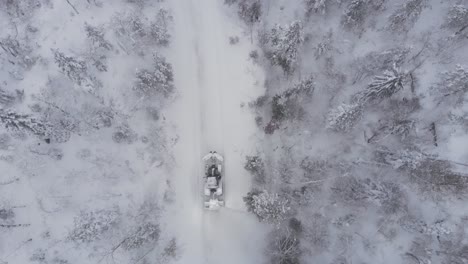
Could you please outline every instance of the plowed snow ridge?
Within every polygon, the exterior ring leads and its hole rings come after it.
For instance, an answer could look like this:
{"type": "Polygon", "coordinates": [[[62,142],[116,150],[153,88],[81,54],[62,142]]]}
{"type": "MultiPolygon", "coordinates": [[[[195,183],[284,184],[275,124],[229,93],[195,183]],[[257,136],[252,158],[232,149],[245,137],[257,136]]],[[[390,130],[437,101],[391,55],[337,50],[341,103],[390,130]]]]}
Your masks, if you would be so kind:
{"type": "Polygon", "coordinates": [[[242,199],[251,187],[251,177],[243,168],[245,155],[255,152],[255,128],[254,118],[246,106],[241,108],[241,103],[248,103],[262,92],[256,83],[263,83],[261,71],[248,60],[248,54],[253,48],[247,39],[242,39],[242,29],[235,18],[229,16],[223,6],[223,1],[215,0],[175,0],[171,3],[174,16],[175,26],[172,47],[172,55],[170,59],[174,67],[175,81],[180,97],[169,111],[168,118],[175,123],[179,138],[174,150],[177,166],[172,183],[176,194],[176,198],[169,226],[176,235],[182,247],[182,255],[178,263],[260,263],[262,252],[263,230],[254,218],[246,213],[242,199]],[[215,150],[225,156],[225,180],[226,208],[216,212],[207,212],[202,209],[202,181],[203,173],[201,159],[209,150],[215,150]],[[241,42],[233,46],[229,44],[229,36],[241,36],[241,42]]]}

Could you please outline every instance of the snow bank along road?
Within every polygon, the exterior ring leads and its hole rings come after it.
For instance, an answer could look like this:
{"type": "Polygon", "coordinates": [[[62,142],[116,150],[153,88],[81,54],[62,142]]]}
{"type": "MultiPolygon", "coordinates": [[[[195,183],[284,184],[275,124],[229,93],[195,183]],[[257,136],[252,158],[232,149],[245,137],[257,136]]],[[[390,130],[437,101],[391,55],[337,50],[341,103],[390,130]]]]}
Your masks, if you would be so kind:
{"type": "Polygon", "coordinates": [[[261,83],[262,74],[248,59],[248,55],[252,48],[248,40],[242,40],[236,45],[229,45],[229,36],[243,36],[240,24],[224,10],[223,1],[217,0],[175,0],[171,2],[175,24],[171,59],[174,67],[175,81],[180,97],[169,111],[168,115],[175,123],[179,137],[175,152],[177,167],[174,173],[172,185],[175,189],[176,199],[168,226],[175,232],[182,247],[182,253],[179,263],[258,263],[262,253],[261,245],[262,233],[256,220],[245,212],[242,197],[250,190],[251,178],[243,168],[245,155],[255,153],[254,136],[256,129],[253,116],[246,107],[240,105],[254,99],[262,90],[254,84],[261,83]],[[226,208],[216,212],[204,211],[202,207],[202,191],[203,169],[201,161],[202,156],[211,150],[219,151],[225,158],[225,182],[226,208]]]}

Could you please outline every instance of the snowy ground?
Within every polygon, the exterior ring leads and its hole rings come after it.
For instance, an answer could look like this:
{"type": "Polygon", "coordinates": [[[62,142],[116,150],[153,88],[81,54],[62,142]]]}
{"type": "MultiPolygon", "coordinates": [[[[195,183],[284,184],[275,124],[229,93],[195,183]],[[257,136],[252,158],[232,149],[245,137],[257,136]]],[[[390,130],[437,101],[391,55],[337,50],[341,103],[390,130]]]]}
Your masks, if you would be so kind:
{"type": "Polygon", "coordinates": [[[252,47],[245,38],[235,45],[230,45],[229,36],[242,36],[241,27],[233,22],[228,15],[224,13],[222,2],[214,0],[202,1],[173,1],[173,7],[175,26],[171,60],[174,66],[175,76],[175,84],[181,96],[168,112],[169,119],[174,122],[178,135],[178,142],[175,147],[178,167],[174,172],[172,184],[176,194],[176,200],[173,215],[169,217],[173,229],[179,233],[184,251],[179,263],[259,263],[262,253],[263,232],[255,218],[245,212],[242,197],[250,190],[251,178],[243,168],[245,156],[255,151],[255,140],[254,136],[256,129],[253,116],[244,105],[262,92],[256,83],[262,83],[262,73],[247,59],[252,47]],[[225,180],[226,208],[216,212],[203,211],[201,198],[203,173],[201,159],[211,149],[225,155],[225,180]]]}

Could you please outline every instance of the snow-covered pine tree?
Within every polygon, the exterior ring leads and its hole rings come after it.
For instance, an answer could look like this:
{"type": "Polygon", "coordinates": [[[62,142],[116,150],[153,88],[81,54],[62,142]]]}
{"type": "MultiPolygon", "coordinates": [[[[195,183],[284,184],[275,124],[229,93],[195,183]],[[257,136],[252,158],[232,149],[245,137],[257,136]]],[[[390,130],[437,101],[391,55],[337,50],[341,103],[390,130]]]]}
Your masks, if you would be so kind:
{"type": "Polygon", "coordinates": [[[24,96],[24,91],[22,91],[16,90],[15,93],[8,91],[5,90],[0,87],[0,106],[3,106],[4,108],[10,106],[15,103],[22,100],[24,96]]]}
{"type": "Polygon", "coordinates": [[[20,66],[24,69],[29,69],[37,62],[37,57],[31,56],[32,48],[25,43],[18,41],[18,39],[11,36],[9,36],[0,40],[0,48],[9,56],[9,60],[14,61],[20,66]]]}
{"type": "Polygon", "coordinates": [[[66,130],[62,127],[53,127],[50,123],[39,120],[26,114],[21,114],[14,112],[10,110],[6,110],[0,109],[0,122],[8,129],[15,131],[22,131],[30,133],[44,140],[48,143],[53,142],[63,143],[69,140],[71,135],[69,131],[66,130]]]}
{"type": "Polygon", "coordinates": [[[87,36],[91,41],[95,47],[99,47],[103,48],[107,50],[112,50],[113,48],[112,44],[105,39],[104,36],[104,32],[102,28],[92,26],[87,23],[85,23],[85,29],[87,36]]]}
{"type": "Polygon", "coordinates": [[[165,97],[168,97],[174,91],[174,87],[173,80],[174,82],[172,65],[167,62],[165,58],[158,54],[154,54],[153,59],[153,67],[151,70],[143,69],[137,71],[136,76],[136,83],[133,89],[141,96],[153,96],[157,94],[161,94],[165,97]]]}
{"type": "Polygon", "coordinates": [[[459,32],[463,30],[463,28],[464,28],[468,27],[468,8],[462,5],[458,4],[456,4],[451,7],[445,19],[445,23],[443,24],[443,28],[444,27],[456,30],[459,32]]]}
{"type": "Polygon", "coordinates": [[[146,222],[136,227],[129,236],[124,239],[122,245],[125,249],[129,250],[138,248],[147,244],[156,242],[159,239],[161,231],[159,225],[150,222],[146,222]]]}
{"type": "Polygon", "coordinates": [[[462,103],[464,99],[464,94],[468,93],[468,71],[465,67],[461,65],[457,65],[454,70],[450,71],[443,72],[441,75],[441,80],[437,84],[432,87],[432,93],[436,96],[436,100],[440,102],[447,100],[451,100],[456,104],[462,103]]]}
{"type": "Polygon", "coordinates": [[[343,27],[352,31],[359,34],[364,30],[363,26],[367,16],[368,6],[368,0],[351,0],[343,14],[341,19],[341,23],[343,27]]]}
{"type": "Polygon", "coordinates": [[[74,218],[74,227],[71,231],[69,235],[69,239],[77,243],[85,243],[97,240],[101,238],[103,234],[111,229],[116,225],[119,220],[120,212],[116,209],[112,210],[99,210],[86,212],[82,211],[79,216],[74,218]]]}
{"type": "Polygon", "coordinates": [[[93,76],[88,73],[88,68],[86,62],[75,58],[67,56],[63,53],[58,50],[52,50],[54,54],[55,61],[58,66],[62,72],[64,74],[72,81],[78,85],[84,88],[88,92],[94,95],[98,94],[96,90],[102,86],[102,83],[93,76]]]}
{"type": "Polygon", "coordinates": [[[397,136],[401,139],[405,139],[411,132],[415,127],[415,120],[399,119],[389,119],[391,120],[386,120],[380,123],[379,127],[376,130],[371,137],[367,139],[367,143],[372,143],[377,142],[389,135],[393,135],[397,136]]]}
{"type": "Polygon", "coordinates": [[[242,0],[238,2],[239,7],[238,14],[241,19],[248,25],[251,27],[257,22],[258,22],[262,14],[261,3],[261,1],[257,0],[242,0]]]}
{"type": "Polygon", "coordinates": [[[328,113],[327,119],[327,123],[326,125],[327,129],[337,132],[347,132],[351,130],[357,123],[361,119],[362,115],[362,106],[359,104],[342,104],[328,113]]]}
{"type": "Polygon", "coordinates": [[[399,47],[388,49],[381,51],[377,51],[371,52],[362,57],[358,58],[352,62],[352,66],[356,71],[355,76],[353,79],[353,83],[356,83],[361,80],[367,77],[375,75],[381,72],[393,67],[395,65],[401,65],[404,61],[411,50],[410,48],[403,46],[404,47],[399,47]]]}
{"type": "Polygon", "coordinates": [[[406,33],[412,28],[419,18],[422,11],[427,5],[427,0],[409,0],[400,6],[389,18],[387,27],[390,31],[397,32],[401,32],[406,33]]]}
{"type": "Polygon", "coordinates": [[[394,94],[403,89],[403,81],[407,74],[403,72],[398,68],[394,64],[394,67],[390,70],[385,71],[383,75],[374,77],[365,90],[357,94],[355,97],[356,102],[362,105],[369,103],[379,102],[384,99],[390,97],[394,94]]]}
{"type": "Polygon", "coordinates": [[[244,197],[244,202],[246,203],[248,211],[253,213],[257,216],[260,221],[274,224],[278,224],[282,222],[286,217],[286,215],[290,209],[288,200],[282,197],[275,193],[270,193],[265,190],[261,191],[257,190],[253,190],[248,193],[246,197],[244,197]]]}
{"type": "Polygon", "coordinates": [[[54,54],[55,61],[62,72],[67,75],[70,79],[80,85],[86,80],[87,71],[87,67],[85,62],[74,58],[66,56],[65,54],[57,50],[53,50],[54,54]]]}
{"type": "Polygon", "coordinates": [[[332,1],[328,0],[305,0],[304,2],[306,9],[306,15],[309,16],[313,13],[317,13],[326,14],[327,10],[331,4],[332,1]]]}
{"type": "Polygon", "coordinates": [[[19,114],[13,111],[0,109],[0,122],[8,129],[19,131],[25,131],[41,137],[45,136],[48,129],[47,125],[28,115],[24,114],[19,114]]]}
{"type": "Polygon", "coordinates": [[[341,177],[336,180],[332,188],[334,198],[343,203],[360,206],[364,205],[365,202],[372,204],[381,208],[383,212],[392,214],[404,207],[405,201],[404,202],[405,197],[403,192],[399,185],[391,182],[379,181],[368,178],[361,179],[351,176],[347,177],[341,177]]]}
{"type": "Polygon", "coordinates": [[[391,166],[395,169],[408,169],[413,170],[421,166],[422,163],[430,157],[417,149],[406,149],[400,150],[395,153],[384,149],[380,149],[375,152],[375,156],[378,162],[383,162],[381,163],[387,164],[391,166]]]}
{"type": "Polygon", "coordinates": [[[270,37],[270,43],[271,47],[267,55],[273,65],[277,65],[281,67],[285,74],[291,74],[294,72],[297,62],[298,58],[298,54],[300,47],[304,40],[304,35],[301,21],[294,21],[284,29],[281,25],[277,25],[271,32],[270,37]]]}
{"type": "Polygon", "coordinates": [[[169,32],[169,24],[172,20],[173,19],[168,10],[161,8],[157,13],[155,21],[151,23],[150,28],[150,35],[154,42],[158,45],[162,46],[166,46],[169,44],[171,36],[169,32]]]}

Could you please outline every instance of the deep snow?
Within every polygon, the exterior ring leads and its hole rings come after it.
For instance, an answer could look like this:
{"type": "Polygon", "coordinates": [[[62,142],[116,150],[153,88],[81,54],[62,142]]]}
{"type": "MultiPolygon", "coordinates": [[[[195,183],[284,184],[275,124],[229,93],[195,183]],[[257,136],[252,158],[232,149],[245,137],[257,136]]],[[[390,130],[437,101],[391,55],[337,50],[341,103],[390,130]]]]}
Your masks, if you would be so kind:
{"type": "Polygon", "coordinates": [[[251,177],[243,168],[245,156],[255,151],[255,140],[254,136],[256,129],[253,116],[244,105],[263,92],[256,84],[262,83],[263,73],[248,60],[248,54],[254,48],[245,40],[235,45],[229,45],[229,37],[243,35],[242,29],[225,11],[222,2],[214,0],[200,1],[189,0],[187,1],[174,1],[172,6],[175,22],[174,35],[170,59],[173,63],[175,75],[175,84],[180,94],[173,107],[167,110],[168,119],[175,124],[178,142],[175,147],[174,154],[177,164],[171,184],[174,188],[176,200],[172,212],[167,219],[169,227],[178,233],[183,250],[179,263],[259,263],[263,252],[262,243],[265,230],[254,217],[246,213],[242,198],[249,190],[251,185],[251,177]],[[209,150],[219,151],[225,158],[225,185],[226,207],[216,212],[203,211],[201,198],[203,170],[201,159],[209,150]]]}

